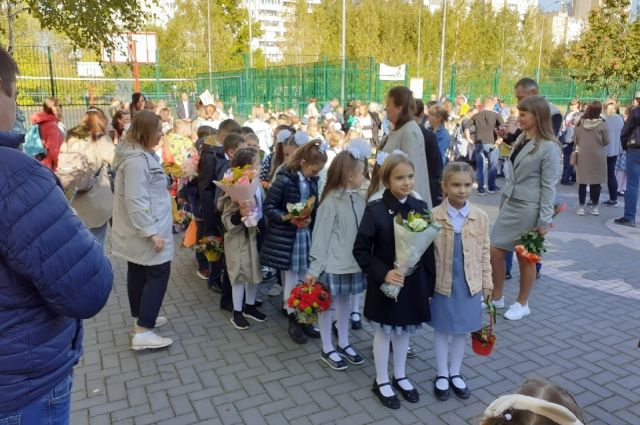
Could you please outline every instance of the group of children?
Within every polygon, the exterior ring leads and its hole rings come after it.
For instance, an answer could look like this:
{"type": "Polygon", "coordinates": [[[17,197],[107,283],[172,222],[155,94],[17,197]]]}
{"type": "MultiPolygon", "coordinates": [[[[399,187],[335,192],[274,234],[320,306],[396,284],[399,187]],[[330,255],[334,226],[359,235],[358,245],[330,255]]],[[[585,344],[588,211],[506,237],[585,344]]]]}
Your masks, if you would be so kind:
{"type": "Polygon", "coordinates": [[[433,391],[440,400],[447,400],[450,390],[461,399],[469,398],[469,390],[460,372],[468,334],[482,327],[481,296],[490,294],[492,288],[489,260],[489,224],[486,214],[468,202],[475,173],[467,163],[449,162],[441,178],[445,201],[432,211],[434,221],[442,226],[441,232],[413,272],[406,276],[394,268],[395,256],[393,222],[398,213],[406,218],[411,211],[424,212],[429,208],[413,191],[414,173],[412,160],[400,152],[390,155],[369,174],[370,142],[356,138],[344,146],[332,146],[283,124],[275,129],[273,151],[260,163],[259,150],[254,146],[249,147],[237,123],[229,120],[220,124],[215,137],[203,135],[198,181],[200,198],[201,235],[218,232],[224,235],[225,253],[223,262],[211,266],[210,283],[221,286],[222,295],[221,306],[230,299],[233,313],[231,322],[237,329],[248,329],[248,319],[260,322],[268,319],[256,306],[257,285],[263,280],[261,268],[268,267],[279,272],[283,285],[282,298],[289,322],[288,333],[294,342],[303,343],[309,338],[321,338],[321,360],[336,371],[364,363],[364,358],[349,342],[349,325],[359,321],[359,298],[366,289],[364,313],[375,329],[373,347],[376,375],[372,389],[384,407],[400,408],[394,389],[408,402],[419,402],[419,394],[407,376],[405,368],[410,335],[427,323],[435,329],[434,341],[438,374],[433,391]],[[301,282],[319,282],[330,291],[333,309],[319,314],[319,330],[312,325],[297,323],[295,311],[286,304],[291,292],[301,282]],[[230,167],[247,167],[259,174],[262,182],[252,201],[238,204],[212,184],[230,167]],[[306,203],[312,196],[317,200],[309,217],[293,222],[287,218],[287,204],[306,203]],[[403,287],[396,301],[386,297],[379,288],[385,282],[403,287]],[[243,218],[257,211],[259,232],[246,228],[243,218]],[[388,368],[389,356],[393,354],[393,375],[390,383],[388,368]],[[332,339],[334,316],[338,340],[335,346],[332,339]],[[207,211],[206,205],[216,205],[215,211],[207,211]],[[369,190],[363,187],[370,180],[369,190]]]}

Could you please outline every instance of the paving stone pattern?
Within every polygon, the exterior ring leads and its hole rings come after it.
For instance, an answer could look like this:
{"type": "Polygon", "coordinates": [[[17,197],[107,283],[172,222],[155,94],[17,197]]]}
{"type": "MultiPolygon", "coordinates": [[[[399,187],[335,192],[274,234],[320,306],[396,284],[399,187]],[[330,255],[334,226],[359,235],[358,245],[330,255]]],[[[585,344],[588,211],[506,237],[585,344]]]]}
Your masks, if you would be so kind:
{"type": "MultiPolygon", "coordinates": [[[[561,188],[560,197],[571,204],[571,209],[560,216],[549,239],[552,244],[531,301],[532,315],[516,323],[499,319],[496,330],[499,339],[492,357],[476,357],[468,346],[463,370],[473,394],[470,400],[437,401],[432,395],[432,381],[436,373],[431,329],[427,327],[411,338],[419,357],[408,360],[407,374],[417,385],[422,397],[418,404],[403,402],[400,410],[393,411],[380,406],[370,390],[374,374],[371,327],[365,322],[362,330],[352,332],[352,343],[367,361],[344,372],[333,371],[320,361],[319,339],[300,346],[288,339],[286,320],[279,314],[279,299],[266,296],[269,285],[260,285],[265,312],[271,316],[266,323],[252,322],[249,331],[237,331],[229,322],[230,314],[218,308],[219,295],[207,290],[206,283],[195,275],[196,266],[192,251],[180,248],[172,267],[171,280],[161,313],[170,320],[158,333],[176,340],[167,350],[135,352],[128,348],[133,323],[129,313],[125,279],[126,264],[113,259],[116,279],[108,305],[95,318],[85,321],[84,356],[76,368],[72,404],[72,425],[104,425],[273,424],[430,424],[477,424],[485,407],[498,396],[514,391],[527,377],[543,377],[570,390],[586,412],[588,424],[640,425],[640,351],[637,347],[640,318],[640,231],[613,225],[611,220],[622,215],[622,208],[601,207],[601,216],[576,217],[574,210],[578,188],[561,188]]],[[[495,219],[500,194],[473,199],[495,219]]],[[[517,285],[517,265],[507,287],[507,302],[514,302],[517,285]]]]}

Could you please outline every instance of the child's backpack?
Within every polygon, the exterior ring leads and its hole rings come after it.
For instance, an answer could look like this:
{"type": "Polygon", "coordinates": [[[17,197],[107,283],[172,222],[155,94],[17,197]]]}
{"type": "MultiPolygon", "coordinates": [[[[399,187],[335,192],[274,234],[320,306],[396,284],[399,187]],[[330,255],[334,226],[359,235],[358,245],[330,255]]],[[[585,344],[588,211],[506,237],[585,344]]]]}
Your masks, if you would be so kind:
{"type": "Polygon", "coordinates": [[[28,155],[39,160],[43,159],[48,155],[48,150],[44,147],[40,133],[40,128],[38,124],[33,124],[28,131],[25,136],[25,142],[23,146],[23,151],[28,155]]]}
{"type": "Polygon", "coordinates": [[[62,185],[65,190],[77,188],[78,192],[85,192],[90,190],[97,181],[97,177],[103,168],[101,166],[97,173],[92,172],[90,161],[85,153],[80,150],[75,150],[69,151],[68,147],[66,152],[61,151],[58,158],[57,175],[62,185]]]}

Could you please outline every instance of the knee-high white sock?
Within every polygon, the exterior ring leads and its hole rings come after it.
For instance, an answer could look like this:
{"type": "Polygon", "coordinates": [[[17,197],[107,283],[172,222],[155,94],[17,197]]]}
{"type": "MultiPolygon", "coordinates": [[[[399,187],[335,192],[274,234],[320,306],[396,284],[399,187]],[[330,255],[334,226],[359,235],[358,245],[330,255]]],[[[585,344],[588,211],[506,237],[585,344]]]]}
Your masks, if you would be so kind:
{"type": "MultiPolygon", "coordinates": [[[[406,367],[407,353],[409,345],[409,333],[405,333],[401,335],[394,334],[390,337],[393,345],[394,375],[393,377],[397,379],[406,377],[406,367]]],[[[410,390],[414,388],[408,380],[404,380],[397,382],[404,390],[410,390]]]]}
{"type": "MultiPolygon", "coordinates": [[[[449,344],[449,334],[445,332],[435,331],[434,334],[434,345],[436,356],[437,375],[448,378],[449,374],[448,362],[449,344]]],[[[448,380],[441,379],[436,382],[437,389],[446,390],[448,387],[448,380]]]]}
{"type": "Polygon", "coordinates": [[[362,293],[358,293],[360,294],[355,294],[350,296],[351,304],[351,311],[349,312],[354,312],[358,313],[359,316],[360,314],[360,309],[362,293]]]}
{"type": "MultiPolygon", "coordinates": [[[[332,331],[331,327],[332,323],[332,310],[327,310],[327,311],[319,313],[318,318],[318,326],[319,326],[322,344],[322,349],[324,353],[328,353],[334,351],[335,349],[332,342],[332,331]]],[[[334,353],[329,357],[335,361],[338,361],[342,358],[336,353],[334,353]]]]}
{"type": "Polygon", "coordinates": [[[284,306],[288,312],[290,314],[294,312],[294,309],[288,307],[288,300],[292,290],[297,286],[298,282],[298,273],[294,271],[288,270],[284,272],[284,279],[283,298],[284,306]]]}
{"type": "MultiPolygon", "coordinates": [[[[467,335],[453,335],[451,343],[451,359],[450,374],[451,376],[460,375],[460,371],[462,363],[464,356],[465,347],[466,343],[467,335]]],[[[465,384],[463,380],[459,378],[453,378],[452,383],[458,388],[464,388],[465,384]]]]}
{"type": "Polygon", "coordinates": [[[247,283],[246,285],[245,283],[246,303],[248,305],[255,305],[255,303],[257,295],[258,285],[249,283],[247,283]]]}
{"type": "MultiPolygon", "coordinates": [[[[388,363],[390,347],[390,336],[384,334],[383,330],[375,330],[373,345],[374,356],[374,360],[376,371],[376,383],[380,384],[389,382],[388,371],[388,363]]],[[[383,396],[388,397],[393,396],[393,389],[389,386],[380,387],[380,390],[383,396]]]]}
{"type": "MultiPolygon", "coordinates": [[[[350,312],[349,299],[349,295],[339,295],[333,298],[336,311],[337,319],[338,341],[338,345],[342,348],[349,346],[349,316],[350,312]]],[[[353,355],[357,354],[352,350],[348,350],[349,354],[353,355]]]]}
{"type": "Polygon", "coordinates": [[[233,306],[235,311],[239,312],[243,312],[243,305],[244,297],[245,285],[241,283],[237,283],[234,285],[232,285],[232,292],[233,306]]]}

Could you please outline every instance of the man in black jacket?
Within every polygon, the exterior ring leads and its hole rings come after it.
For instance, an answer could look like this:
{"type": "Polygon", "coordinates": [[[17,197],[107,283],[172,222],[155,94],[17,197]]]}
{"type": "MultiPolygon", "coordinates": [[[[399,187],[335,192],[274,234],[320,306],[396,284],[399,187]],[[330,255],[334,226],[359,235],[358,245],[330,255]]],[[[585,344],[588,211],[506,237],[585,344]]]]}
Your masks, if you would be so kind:
{"type": "Polygon", "coordinates": [[[636,223],[635,219],[637,207],[638,195],[638,188],[640,181],[640,92],[635,92],[634,108],[629,114],[627,121],[624,126],[621,135],[622,148],[627,152],[626,162],[627,182],[627,188],[625,192],[625,205],[624,216],[613,221],[617,224],[632,227],[636,227],[636,223]]]}
{"type": "Polygon", "coordinates": [[[443,167],[441,155],[437,144],[435,135],[431,130],[427,130],[422,124],[420,119],[424,113],[424,105],[421,99],[416,99],[416,120],[424,137],[425,145],[425,150],[427,162],[427,169],[429,176],[429,183],[432,202],[434,207],[438,205],[442,202],[441,184],[442,170],[443,167]]]}

